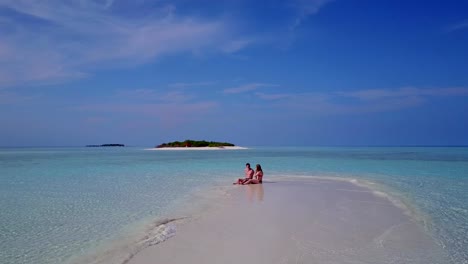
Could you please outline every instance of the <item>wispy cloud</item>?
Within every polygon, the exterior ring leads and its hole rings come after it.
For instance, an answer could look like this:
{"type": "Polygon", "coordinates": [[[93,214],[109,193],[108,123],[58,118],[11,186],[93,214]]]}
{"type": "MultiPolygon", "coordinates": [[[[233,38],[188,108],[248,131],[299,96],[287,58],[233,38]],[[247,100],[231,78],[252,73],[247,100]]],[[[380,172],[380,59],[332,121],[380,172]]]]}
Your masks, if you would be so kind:
{"type": "MultiPolygon", "coordinates": [[[[177,15],[174,6],[166,5],[156,9],[147,10],[141,9],[136,17],[117,11],[114,1],[70,0],[31,1],[25,0],[0,0],[0,6],[3,10],[0,16],[0,33],[2,37],[0,44],[0,86],[14,85],[25,82],[50,81],[84,77],[97,67],[108,66],[110,61],[113,65],[122,66],[147,62],[164,55],[187,52],[197,53],[205,51],[235,52],[249,44],[245,41],[238,41],[227,22],[220,20],[206,20],[177,15]]],[[[136,5],[139,2],[131,2],[136,5]]]]}
{"type": "Polygon", "coordinates": [[[273,94],[263,93],[257,92],[256,94],[260,99],[267,100],[276,100],[283,99],[294,98],[295,96],[291,95],[293,94],[281,93],[273,94]]]}
{"type": "Polygon", "coordinates": [[[0,105],[16,104],[28,102],[32,101],[36,98],[33,96],[26,96],[20,95],[16,93],[4,91],[0,91],[0,105]]]}
{"type": "Polygon", "coordinates": [[[335,0],[295,0],[297,1],[292,1],[291,6],[296,10],[297,14],[292,25],[291,24],[290,30],[294,30],[295,29],[301,25],[305,19],[311,15],[316,14],[322,7],[331,2],[335,0]]]}
{"type": "Polygon", "coordinates": [[[346,114],[367,113],[393,111],[420,106],[429,102],[433,97],[468,96],[468,88],[463,87],[447,88],[431,88],[427,89],[411,87],[405,87],[397,89],[373,89],[339,92],[301,93],[255,93],[259,98],[271,102],[268,106],[276,106],[286,110],[287,109],[296,111],[300,110],[305,113],[312,114],[346,114]]]}
{"type": "Polygon", "coordinates": [[[222,48],[223,51],[227,53],[234,53],[244,48],[250,44],[253,43],[253,40],[247,39],[243,39],[241,40],[233,40],[229,42],[226,43],[222,48]]]}
{"type": "Polygon", "coordinates": [[[451,32],[461,30],[468,29],[468,20],[466,20],[461,22],[460,22],[456,24],[451,25],[445,29],[449,32],[451,32]]]}
{"type": "Polygon", "coordinates": [[[87,126],[91,125],[100,125],[108,121],[108,119],[106,118],[95,116],[91,116],[83,119],[83,123],[87,126]]]}
{"type": "Polygon", "coordinates": [[[173,103],[184,103],[196,97],[189,93],[177,90],[171,90],[163,92],[153,89],[136,89],[134,90],[128,90],[120,91],[116,93],[115,98],[120,101],[124,101],[127,102],[131,101],[136,102],[144,102],[173,103]]]}
{"type": "Polygon", "coordinates": [[[7,43],[0,42],[0,58],[5,58],[10,53],[9,49],[6,44],[7,43]]]}
{"type": "Polygon", "coordinates": [[[210,86],[216,83],[214,82],[206,81],[208,82],[195,82],[191,83],[181,82],[169,84],[168,86],[172,88],[184,88],[195,87],[210,86]]]}
{"type": "Polygon", "coordinates": [[[200,102],[184,103],[177,102],[159,103],[142,103],[122,104],[118,103],[96,104],[90,104],[73,107],[72,110],[87,113],[93,116],[97,115],[102,116],[109,114],[122,116],[126,116],[128,120],[142,120],[147,119],[163,128],[172,128],[176,126],[195,122],[218,107],[218,103],[209,101],[198,101],[200,102]]]}
{"type": "Polygon", "coordinates": [[[255,90],[259,89],[258,88],[270,86],[275,86],[274,84],[260,83],[248,83],[250,84],[246,84],[239,86],[233,87],[225,89],[224,88],[224,93],[229,94],[235,94],[247,92],[255,90]]]}
{"type": "Polygon", "coordinates": [[[468,96],[468,89],[463,87],[443,88],[427,88],[427,89],[412,87],[404,87],[397,89],[376,89],[362,90],[347,92],[338,92],[335,94],[345,97],[350,97],[359,99],[364,100],[377,100],[391,98],[406,97],[419,96],[423,97],[430,96],[468,96]]]}
{"type": "Polygon", "coordinates": [[[196,92],[173,90],[162,91],[155,89],[136,89],[130,90],[119,91],[112,95],[112,103],[101,103],[81,104],[69,108],[70,110],[85,113],[93,117],[101,117],[118,116],[129,121],[145,120],[152,123],[166,128],[173,127],[183,124],[190,124],[211,113],[220,106],[214,101],[205,100],[199,97],[196,92]]]}

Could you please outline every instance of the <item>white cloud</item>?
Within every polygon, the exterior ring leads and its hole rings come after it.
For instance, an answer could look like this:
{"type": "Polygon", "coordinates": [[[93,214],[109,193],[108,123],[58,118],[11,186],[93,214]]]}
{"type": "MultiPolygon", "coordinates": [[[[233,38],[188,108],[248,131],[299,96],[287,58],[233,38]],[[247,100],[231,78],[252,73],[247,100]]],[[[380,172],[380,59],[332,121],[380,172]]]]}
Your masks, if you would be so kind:
{"type": "Polygon", "coordinates": [[[225,89],[224,92],[224,93],[229,94],[235,94],[247,92],[255,90],[261,87],[272,86],[276,86],[272,84],[260,83],[249,83],[251,84],[246,84],[239,86],[234,87],[225,89]]]}
{"type": "Polygon", "coordinates": [[[252,40],[242,39],[244,40],[233,40],[225,44],[223,48],[222,46],[222,50],[227,53],[234,53],[244,48],[253,42],[252,40]]]}
{"type": "Polygon", "coordinates": [[[171,103],[183,103],[195,98],[192,94],[181,91],[176,90],[164,92],[160,92],[156,90],[152,89],[137,89],[133,90],[127,90],[118,92],[115,96],[116,99],[121,99],[127,102],[131,101],[140,102],[147,102],[152,101],[150,102],[171,103]]]}
{"type": "Polygon", "coordinates": [[[420,106],[421,104],[429,103],[431,98],[437,97],[460,96],[468,96],[468,88],[461,87],[449,88],[433,88],[427,89],[411,87],[405,87],[397,89],[371,89],[346,92],[294,93],[255,93],[259,98],[271,102],[268,107],[275,106],[285,110],[293,110],[297,113],[312,114],[345,114],[368,113],[393,111],[420,106]]]}
{"type": "Polygon", "coordinates": [[[447,26],[447,31],[450,32],[461,30],[468,29],[468,20],[466,20],[459,23],[455,24],[454,24],[448,27],[447,26]]]}
{"type": "Polygon", "coordinates": [[[10,52],[10,51],[7,45],[5,44],[7,43],[0,42],[0,58],[5,58],[10,52]]]}
{"type": "Polygon", "coordinates": [[[0,105],[16,104],[23,103],[27,103],[32,101],[37,98],[33,97],[35,96],[28,96],[20,95],[15,93],[9,92],[4,92],[0,91],[0,105]]]}
{"type": "Polygon", "coordinates": [[[297,14],[292,25],[290,29],[293,30],[301,25],[305,19],[311,15],[316,14],[322,7],[331,2],[335,0],[296,0],[291,3],[291,4],[294,9],[296,9],[297,14]]]}
{"type": "Polygon", "coordinates": [[[256,94],[260,99],[267,100],[277,100],[282,99],[293,98],[295,97],[291,94],[287,94],[285,93],[281,94],[277,94],[269,93],[271,94],[257,92],[256,94]]]}
{"type": "Polygon", "coordinates": [[[161,96],[161,98],[163,101],[176,103],[179,102],[181,103],[186,102],[193,98],[195,98],[191,95],[180,91],[171,91],[161,96]]]}
{"type": "Polygon", "coordinates": [[[464,96],[468,96],[468,89],[460,87],[444,88],[429,88],[425,89],[413,87],[405,87],[397,89],[377,89],[361,90],[349,92],[338,92],[335,94],[345,97],[349,97],[356,98],[362,100],[375,100],[391,98],[408,97],[423,96],[458,96],[456,95],[464,96]]]}
{"type": "MultiPolygon", "coordinates": [[[[126,90],[120,91],[114,94],[110,103],[100,103],[82,104],[70,107],[67,109],[77,112],[85,113],[92,117],[108,117],[119,116],[126,120],[125,122],[140,122],[142,119],[154,125],[168,128],[196,122],[197,120],[213,113],[219,106],[218,102],[201,99],[197,97],[197,93],[193,93],[175,90],[169,91],[160,91],[156,89],[135,89],[133,90],[126,90]]],[[[84,120],[88,123],[93,123],[88,120],[84,120]]]]}
{"type": "Polygon", "coordinates": [[[53,81],[83,77],[92,72],[93,68],[102,67],[133,65],[147,62],[168,54],[181,53],[197,53],[205,51],[234,52],[246,46],[249,42],[236,40],[230,26],[225,21],[219,20],[208,21],[189,17],[183,17],[176,15],[174,7],[169,5],[150,10],[141,10],[138,16],[130,16],[124,13],[120,13],[113,8],[114,1],[108,0],[97,1],[89,0],[54,0],[44,1],[14,0],[0,0],[0,7],[7,11],[0,19],[0,35],[0,87],[31,82],[53,81]]]}
{"type": "Polygon", "coordinates": [[[174,88],[184,88],[195,87],[210,86],[214,84],[216,82],[197,82],[189,83],[180,82],[176,83],[173,83],[168,85],[169,87],[174,88]]]}
{"type": "Polygon", "coordinates": [[[70,108],[76,111],[88,113],[93,116],[104,116],[108,114],[114,115],[115,114],[119,115],[124,114],[132,120],[138,121],[144,118],[149,121],[157,124],[164,128],[172,128],[184,124],[196,122],[199,119],[212,112],[218,107],[218,103],[207,101],[199,101],[201,102],[186,103],[177,102],[157,103],[142,103],[124,104],[116,103],[98,104],[82,105],[70,108]]]}

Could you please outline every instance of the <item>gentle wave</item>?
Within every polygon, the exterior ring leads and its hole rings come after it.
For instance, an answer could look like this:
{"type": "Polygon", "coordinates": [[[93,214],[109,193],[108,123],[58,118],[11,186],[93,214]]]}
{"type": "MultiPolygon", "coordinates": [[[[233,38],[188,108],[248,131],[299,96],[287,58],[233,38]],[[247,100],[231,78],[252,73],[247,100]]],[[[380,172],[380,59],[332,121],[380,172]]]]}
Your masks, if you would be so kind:
{"type": "Polygon", "coordinates": [[[175,222],[186,218],[173,218],[171,219],[166,219],[154,222],[150,224],[138,235],[134,237],[121,240],[112,241],[106,245],[106,249],[100,249],[95,252],[86,254],[83,256],[74,257],[66,262],[69,264],[79,264],[83,263],[94,264],[102,264],[107,263],[124,264],[128,263],[138,252],[150,246],[156,245],[165,241],[176,235],[176,227],[175,222]]]}

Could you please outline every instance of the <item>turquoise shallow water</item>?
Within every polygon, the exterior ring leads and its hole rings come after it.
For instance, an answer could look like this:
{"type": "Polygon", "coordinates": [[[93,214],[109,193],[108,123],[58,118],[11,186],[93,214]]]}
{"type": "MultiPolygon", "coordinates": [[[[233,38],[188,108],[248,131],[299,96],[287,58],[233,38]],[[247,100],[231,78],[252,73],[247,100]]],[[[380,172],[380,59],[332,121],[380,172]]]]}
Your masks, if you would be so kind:
{"type": "Polygon", "coordinates": [[[214,182],[230,184],[234,178],[242,176],[245,162],[261,163],[265,173],[265,178],[285,176],[326,176],[361,179],[376,183],[375,187],[384,191],[404,202],[413,212],[437,242],[452,258],[451,263],[468,263],[468,148],[416,147],[358,148],[274,148],[261,147],[244,150],[189,151],[149,151],[139,148],[22,148],[0,149],[0,263],[64,263],[71,257],[86,253],[91,249],[105,243],[135,224],[145,219],[162,219],[178,206],[187,202],[191,193],[202,190],[214,182]]]}

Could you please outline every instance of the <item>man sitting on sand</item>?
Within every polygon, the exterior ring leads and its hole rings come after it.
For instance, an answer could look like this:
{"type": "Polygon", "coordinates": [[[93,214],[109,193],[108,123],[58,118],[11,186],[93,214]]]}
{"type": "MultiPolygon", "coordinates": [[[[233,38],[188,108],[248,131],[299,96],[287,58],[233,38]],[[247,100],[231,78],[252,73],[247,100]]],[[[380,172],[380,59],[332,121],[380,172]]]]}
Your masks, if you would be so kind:
{"type": "Polygon", "coordinates": [[[252,179],[254,175],[254,170],[250,167],[250,163],[246,163],[245,174],[246,177],[244,178],[239,178],[237,182],[236,182],[232,184],[243,184],[243,183],[248,181],[252,179]]]}

